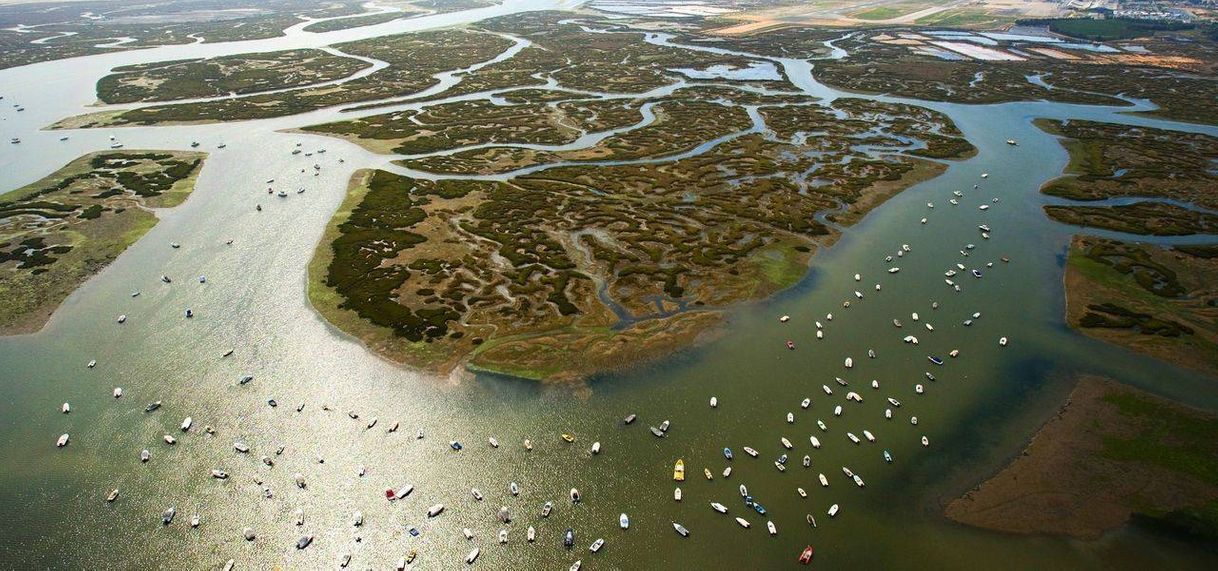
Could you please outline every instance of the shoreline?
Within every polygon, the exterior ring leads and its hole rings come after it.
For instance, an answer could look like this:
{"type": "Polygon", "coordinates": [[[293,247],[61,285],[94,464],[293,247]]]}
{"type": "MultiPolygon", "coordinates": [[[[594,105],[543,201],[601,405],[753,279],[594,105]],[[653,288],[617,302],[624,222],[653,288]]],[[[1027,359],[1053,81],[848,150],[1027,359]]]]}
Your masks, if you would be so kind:
{"type": "Polygon", "coordinates": [[[1038,428],[1020,452],[1000,470],[944,506],[942,515],[954,522],[991,531],[1027,535],[1049,534],[1094,541],[1111,531],[1135,522],[1165,527],[1218,502],[1218,479],[1213,478],[1218,462],[1206,449],[1212,431],[1218,430],[1218,420],[1210,414],[1102,377],[1083,375],[1055,415],[1038,428]],[[1198,426],[1197,434],[1182,434],[1169,428],[1198,426]]]}
{"type": "MultiPolygon", "coordinates": [[[[176,180],[163,193],[148,197],[122,197],[118,211],[102,220],[101,216],[52,230],[40,237],[55,237],[56,229],[70,236],[70,251],[50,261],[62,263],[38,267],[48,271],[44,274],[21,274],[18,268],[7,269],[0,284],[7,305],[1,315],[9,319],[0,324],[0,337],[38,334],[45,328],[66,299],[103,271],[129,248],[141,239],[159,223],[158,210],[179,206],[189,198],[208,154],[192,151],[166,151],[143,149],[122,149],[91,152],[76,158],[45,177],[29,184],[0,195],[0,199],[15,201],[26,195],[40,192],[39,187],[53,186],[79,175],[95,171],[89,164],[97,157],[115,155],[165,154],[177,159],[197,158],[199,162],[187,176],[176,180]],[[98,228],[96,235],[83,231],[98,228]],[[61,267],[65,264],[81,264],[69,268],[61,267]],[[14,305],[19,306],[10,313],[9,307],[14,305]],[[123,216],[122,220],[112,220],[117,216],[123,216]],[[48,275],[46,280],[38,275],[48,275]]],[[[15,238],[27,235],[18,233],[15,238]]]]}

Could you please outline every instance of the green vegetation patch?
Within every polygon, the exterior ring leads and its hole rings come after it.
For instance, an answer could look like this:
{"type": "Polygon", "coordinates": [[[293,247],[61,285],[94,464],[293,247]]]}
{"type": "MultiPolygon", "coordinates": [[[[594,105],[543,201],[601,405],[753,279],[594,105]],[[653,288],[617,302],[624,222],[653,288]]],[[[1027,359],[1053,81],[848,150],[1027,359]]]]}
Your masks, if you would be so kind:
{"type": "Polygon", "coordinates": [[[1142,197],[1165,198],[1194,204],[1211,209],[1218,209],[1218,167],[1215,162],[1218,152],[1218,138],[1207,135],[1078,120],[1063,122],[1042,119],[1036,122],[1039,127],[1063,138],[1063,144],[1070,154],[1070,162],[1063,177],[1050,181],[1040,190],[1045,194],[1076,200],[1100,200],[1117,197],[1142,197]]]}
{"type": "Polygon", "coordinates": [[[1088,335],[1102,339],[1185,366],[1208,372],[1218,372],[1218,290],[1214,286],[1218,279],[1218,246],[1210,245],[1170,248],[1079,235],[1072,242],[1067,261],[1066,283],[1067,297],[1067,321],[1088,335]]]}
{"type": "Polygon", "coordinates": [[[1095,41],[1107,41],[1131,39],[1152,36],[1159,31],[1181,31],[1194,29],[1195,25],[1191,23],[1118,17],[1110,17],[1102,19],[1083,17],[1074,18],[1023,19],[1016,22],[1021,25],[1046,26],[1055,33],[1077,38],[1095,41]]]}
{"type": "Polygon", "coordinates": [[[283,51],[229,56],[207,59],[152,63],[121,67],[98,81],[97,92],[102,102],[114,104],[147,101],[169,101],[183,99],[213,97],[235,94],[240,95],[303,86],[340,79],[353,74],[372,65],[364,61],[338,56],[317,49],[299,49],[283,51]]]}
{"type": "MultiPolygon", "coordinates": [[[[285,116],[337,105],[405,96],[437,84],[433,75],[447,70],[464,67],[491,59],[509,47],[512,42],[499,36],[456,29],[446,29],[383,37],[341,44],[333,46],[345,53],[388,61],[389,66],[372,74],[340,84],[196,103],[149,106],[117,113],[104,113],[73,118],[60,123],[77,127],[98,127],[110,125],[138,124],[149,125],[161,123],[233,121],[285,116]]],[[[347,58],[337,58],[347,62],[355,61],[347,58]]]]}

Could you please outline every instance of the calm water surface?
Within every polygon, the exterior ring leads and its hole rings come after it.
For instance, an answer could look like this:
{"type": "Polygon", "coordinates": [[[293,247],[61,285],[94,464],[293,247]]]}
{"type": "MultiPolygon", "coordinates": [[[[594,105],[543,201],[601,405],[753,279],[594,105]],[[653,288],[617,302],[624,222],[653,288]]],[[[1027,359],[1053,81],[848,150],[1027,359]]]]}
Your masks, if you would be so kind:
{"type": "MultiPolygon", "coordinates": [[[[0,189],[10,189],[38,179],[83,153],[107,148],[112,134],[129,149],[184,149],[195,139],[211,153],[193,196],[66,302],[40,334],[0,339],[0,456],[0,568],[216,568],[232,557],[244,568],[323,568],[351,552],[355,568],[386,568],[413,547],[423,568],[456,568],[474,544],[483,549],[477,568],[563,569],[579,557],[587,568],[721,567],[758,569],[791,564],[806,543],[816,545],[818,565],[880,568],[1214,568],[1218,555],[1127,528],[1093,542],[994,534],[952,524],[940,516],[939,504],[996,468],[1056,409],[1076,372],[1098,372],[1203,408],[1218,409],[1218,388],[1209,380],[1075,335],[1062,324],[1061,267],[1071,229],[1046,220],[1037,188],[1067,163],[1059,144],[1029,124],[1034,117],[1099,119],[1218,134],[1215,129],[1122,115],[1113,109],[1034,102],[988,106],[924,103],[951,116],[981,153],[886,203],[818,254],[806,279],[784,294],[731,311],[717,341],[576,389],[484,376],[465,381],[430,377],[380,360],[320,319],[306,302],[306,266],[353,169],[387,166],[388,159],[335,139],[276,131],[335,119],[336,110],[238,124],[75,131],[38,132],[57,119],[88,111],[95,81],[115,65],[307,46],[468,22],[547,3],[510,1],[504,6],[324,34],[290,33],[286,38],[116,53],[0,71],[0,94],[26,112],[5,110],[0,135],[24,140],[0,149],[0,189]],[[769,538],[762,518],[744,508],[736,489],[743,482],[767,508],[780,533],[769,538]],[[983,280],[958,275],[960,294],[947,289],[941,273],[959,261],[984,270],[983,280]],[[673,502],[672,462],[683,457],[689,470],[682,503],[673,502]],[[772,467],[784,435],[796,445],[785,474],[772,467]],[[707,506],[717,500],[754,524],[748,532],[707,506]],[[417,489],[408,499],[387,504],[381,491],[409,483],[417,489]],[[892,275],[883,260],[903,244],[912,246],[892,275]],[[844,433],[875,432],[878,444],[851,445],[844,433]],[[731,478],[722,478],[724,445],[736,451],[731,478]],[[955,348],[962,354],[941,368],[926,361],[955,348]],[[668,438],[655,439],[646,426],[672,420],[668,438]],[[887,395],[903,401],[893,420],[883,420],[887,395]],[[264,179],[290,191],[285,200],[265,195],[264,179]],[[561,549],[561,532],[575,527],[576,550],[561,549]],[[861,490],[842,475],[843,464],[867,479],[861,490]],[[500,506],[509,506],[515,521],[504,527],[493,516],[500,506]],[[427,521],[424,511],[435,502],[449,506],[443,516],[427,521]],[[307,551],[291,548],[302,532],[317,536],[307,551]],[[574,507],[564,498],[572,486],[583,491],[585,503],[574,507]],[[158,514],[173,505],[179,520],[163,528],[158,514]],[[681,521],[693,534],[685,540],[672,533],[671,521],[681,521]],[[327,154],[290,156],[296,142],[327,154]],[[914,310],[936,327],[931,333],[909,319],[914,310]],[[547,499],[558,506],[548,521],[537,516],[547,499]],[[844,403],[845,390],[860,391],[865,403],[844,403]],[[599,555],[586,552],[597,536],[608,540],[599,555]],[[206,476],[213,467],[233,475],[222,483],[206,476]],[[258,461],[285,445],[273,468],[258,461]],[[188,415],[196,430],[182,435],[176,427],[188,415]],[[539,528],[535,545],[523,542],[528,525],[539,528]],[[52,444],[65,431],[73,443],[59,451],[52,444]],[[976,226],[992,225],[994,238],[982,241],[976,226]],[[507,547],[494,541],[501,526],[510,530],[507,547]],[[816,342],[814,320],[825,323],[826,339],[816,342]],[[616,527],[621,511],[632,518],[628,532],[616,527]],[[154,399],[166,403],[156,414],[141,412],[154,399]],[[984,315],[970,328],[960,323],[976,310],[984,315]],[[308,478],[304,491],[291,483],[296,471],[308,478]],[[112,505],[102,500],[116,486],[123,495],[112,505]],[[247,456],[232,451],[235,440],[253,448],[247,456]],[[954,189],[965,193],[958,207],[947,204],[954,189]],[[619,420],[631,412],[641,420],[626,428],[619,420]],[[459,454],[447,449],[451,438],[467,445],[459,454]],[[258,533],[253,543],[240,537],[246,525],[258,533]],[[185,524],[195,512],[204,520],[197,530],[185,524]],[[824,514],[834,502],[843,508],[835,520],[824,514]],[[966,260],[958,252],[969,242],[978,246],[966,260]],[[523,488],[518,498],[506,493],[511,480],[523,488]],[[907,333],[921,338],[917,348],[901,342],[907,333]],[[178,446],[163,445],[162,434],[178,435],[178,446]],[[305,510],[304,526],[292,525],[297,508],[305,510]],[[470,497],[471,486],[487,494],[480,504],[470,497]],[[576,444],[561,443],[560,432],[574,432],[576,444]],[[602,455],[588,454],[592,441],[603,442],[602,455]],[[759,449],[758,460],[742,454],[743,445],[759,449]],[[351,525],[356,509],[365,515],[361,529],[351,525]],[[890,449],[897,461],[885,465],[881,450],[890,449]],[[805,524],[805,513],[817,515],[816,530],[805,524]],[[151,450],[152,462],[139,463],[142,448],[151,450]],[[257,478],[275,495],[264,500],[257,478]],[[825,445],[813,451],[809,434],[825,445]]],[[[828,100],[843,95],[814,81],[814,62],[775,60],[799,88],[828,100]]]]}

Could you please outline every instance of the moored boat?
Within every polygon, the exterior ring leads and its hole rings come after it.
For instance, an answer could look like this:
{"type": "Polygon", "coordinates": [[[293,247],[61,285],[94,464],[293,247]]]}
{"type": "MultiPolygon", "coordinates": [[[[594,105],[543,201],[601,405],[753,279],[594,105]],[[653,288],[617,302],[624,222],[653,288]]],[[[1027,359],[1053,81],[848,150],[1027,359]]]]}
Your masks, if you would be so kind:
{"type": "Polygon", "coordinates": [[[687,528],[676,522],[672,523],[674,529],[677,533],[683,537],[689,537],[690,533],[687,528]]]}
{"type": "Polygon", "coordinates": [[[684,481],[685,477],[685,468],[684,464],[683,459],[678,459],[674,466],[673,477],[674,481],[684,481]]]}

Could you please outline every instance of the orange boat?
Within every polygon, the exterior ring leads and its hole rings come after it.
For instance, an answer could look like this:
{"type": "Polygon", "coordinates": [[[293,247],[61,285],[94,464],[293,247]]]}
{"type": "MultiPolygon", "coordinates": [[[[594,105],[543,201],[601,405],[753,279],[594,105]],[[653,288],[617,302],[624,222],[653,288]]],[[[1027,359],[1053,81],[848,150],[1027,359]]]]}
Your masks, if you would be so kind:
{"type": "Polygon", "coordinates": [[[806,565],[810,564],[814,554],[814,550],[812,546],[808,545],[801,554],[799,558],[799,563],[806,565]]]}

